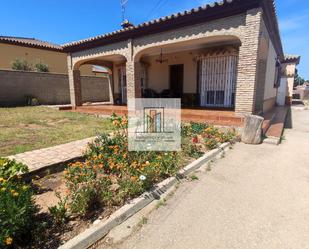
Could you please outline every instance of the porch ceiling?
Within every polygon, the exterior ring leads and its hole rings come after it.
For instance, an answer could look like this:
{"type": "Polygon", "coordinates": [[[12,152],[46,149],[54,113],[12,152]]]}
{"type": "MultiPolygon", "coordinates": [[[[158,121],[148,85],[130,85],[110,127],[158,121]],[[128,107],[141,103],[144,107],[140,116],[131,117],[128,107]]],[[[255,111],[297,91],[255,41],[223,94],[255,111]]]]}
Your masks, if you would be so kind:
{"type": "Polygon", "coordinates": [[[191,40],[191,41],[184,42],[171,44],[149,48],[141,52],[141,56],[151,56],[160,54],[162,48],[164,54],[194,50],[204,49],[212,47],[215,47],[227,45],[240,45],[240,41],[237,37],[229,36],[222,36],[220,37],[210,37],[206,39],[191,40]]]}

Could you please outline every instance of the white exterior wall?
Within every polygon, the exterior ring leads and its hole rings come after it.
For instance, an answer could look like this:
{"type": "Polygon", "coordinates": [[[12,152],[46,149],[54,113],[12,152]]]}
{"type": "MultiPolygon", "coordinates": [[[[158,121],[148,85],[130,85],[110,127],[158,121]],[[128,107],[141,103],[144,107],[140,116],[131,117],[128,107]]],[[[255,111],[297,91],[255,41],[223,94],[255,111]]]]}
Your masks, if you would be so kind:
{"type": "Polygon", "coordinates": [[[277,55],[275,51],[274,47],[271,41],[270,40],[269,45],[268,55],[267,64],[266,76],[265,85],[264,100],[265,100],[276,97],[277,90],[274,86],[275,82],[276,66],[276,61],[277,55]]]}

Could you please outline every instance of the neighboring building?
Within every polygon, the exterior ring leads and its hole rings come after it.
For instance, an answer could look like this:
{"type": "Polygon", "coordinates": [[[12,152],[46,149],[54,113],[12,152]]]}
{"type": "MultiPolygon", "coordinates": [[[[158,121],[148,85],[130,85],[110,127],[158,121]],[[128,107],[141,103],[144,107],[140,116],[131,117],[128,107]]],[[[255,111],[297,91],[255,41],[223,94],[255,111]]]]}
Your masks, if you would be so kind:
{"type": "MultiPolygon", "coordinates": [[[[61,46],[31,38],[12,37],[0,36],[0,106],[12,106],[29,104],[31,99],[37,98],[40,104],[70,104],[70,98],[69,83],[67,61],[67,54],[61,46]],[[22,71],[12,70],[12,63],[17,60],[24,60],[34,68],[35,64],[40,62],[48,65],[49,72],[45,73],[28,71],[22,71]]],[[[108,72],[104,71],[93,70],[93,65],[86,65],[81,68],[83,96],[82,97],[83,102],[103,102],[110,101],[109,81],[108,72]]]]}
{"type": "Polygon", "coordinates": [[[300,61],[300,56],[296,55],[285,55],[285,56],[282,62],[281,69],[282,67],[280,86],[278,90],[277,103],[279,105],[291,104],[292,102],[294,83],[296,68],[300,61]]]}
{"type": "MultiPolygon", "coordinates": [[[[34,65],[40,62],[48,65],[49,70],[51,73],[68,74],[67,59],[67,54],[60,45],[53,44],[45,41],[38,40],[34,38],[17,37],[5,36],[0,36],[0,70],[12,70],[12,63],[17,59],[26,61],[30,64],[34,65]]],[[[92,70],[92,65],[88,65],[81,68],[82,75],[96,75],[92,70]]],[[[99,76],[100,74],[96,74],[99,76]]]]}
{"type": "Polygon", "coordinates": [[[126,104],[128,98],[145,96],[146,97],[156,96],[175,97],[181,97],[183,105],[205,108],[222,108],[234,110],[237,115],[266,112],[275,106],[280,79],[281,62],[285,60],[279,30],[275,7],[273,0],[225,0],[220,2],[175,14],[138,25],[129,25],[118,31],[63,45],[63,50],[69,53],[68,61],[71,95],[71,103],[75,106],[82,105],[80,82],[79,78],[81,66],[85,64],[94,64],[104,66],[110,69],[112,73],[113,102],[126,104]]]}

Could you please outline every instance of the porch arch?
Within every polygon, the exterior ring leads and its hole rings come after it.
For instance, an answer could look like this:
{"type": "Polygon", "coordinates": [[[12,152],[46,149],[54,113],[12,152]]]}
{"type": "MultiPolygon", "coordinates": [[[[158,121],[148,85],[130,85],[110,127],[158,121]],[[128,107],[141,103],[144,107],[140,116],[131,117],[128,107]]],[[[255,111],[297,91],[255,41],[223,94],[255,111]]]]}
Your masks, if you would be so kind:
{"type": "MultiPolygon", "coordinates": [[[[208,107],[233,108],[234,106],[236,82],[237,63],[235,55],[238,59],[239,49],[241,42],[240,38],[234,35],[215,35],[202,38],[153,46],[147,46],[143,49],[139,48],[139,52],[134,55],[134,61],[137,66],[135,68],[136,79],[135,84],[140,85],[142,89],[149,88],[149,92],[154,92],[161,93],[166,92],[171,96],[182,96],[182,101],[185,106],[193,106],[197,105],[201,106],[200,78],[199,63],[202,59],[202,56],[208,55],[214,52],[221,56],[225,55],[226,57],[233,52],[234,57],[231,63],[233,63],[233,69],[235,72],[232,79],[234,83],[232,84],[230,79],[227,90],[223,89],[225,84],[223,81],[218,86],[220,89],[220,97],[224,99],[224,103],[216,105],[208,105],[208,107]],[[172,64],[176,65],[178,64],[183,65],[183,83],[180,83],[180,93],[175,94],[176,89],[171,89],[171,68],[172,64]],[[160,59],[161,50],[163,53],[162,59],[166,62],[162,62],[163,66],[158,63],[156,59],[160,59]],[[144,75],[147,70],[146,83],[143,75],[144,75]],[[154,80],[154,75],[161,75],[154,80]],[[163,69],[159,74],[157,68],[163,69]],[[221,94],[224,90],[224,95],[221,94]],[[230,98],[226,96],[231,95],[230,98]],[[163,80],[163,74],[165,78],[163,80]]],[[[219,70],[228,70],[228,68],[224,69],[221,65],[219,70]]],[[[221,60],[220,63],[227,63],[227,61],[221,60]]],[[[219,91],[218,89],[209,89],[207,90],[219,91]]],[[[221,81],[226,80],[222,76],[221,81]]]]}
{"type": "Polygon", "coordinates": [[[83,65],[87,65],[98,66],[104,68],[106,72],[104,72],[106,79],[107,77],[108,83],[109,101],[112,105],[114,102],[114,87],[115,75],[114,77],[115,71],[115,65],[122,63],[125,64],[126,62],[126,57],[121,54],[111,54],[113,55],[101,56],[96,56],[92,58],[83,59],[77,60],[69,57],[68,60],[71,60],[71,70],[69,69],[70,96],[71,100],[71,104],[74,106],[81,106],[83,103],[82,98],[82,94],[81,77],[80,70],[83,65]]]}

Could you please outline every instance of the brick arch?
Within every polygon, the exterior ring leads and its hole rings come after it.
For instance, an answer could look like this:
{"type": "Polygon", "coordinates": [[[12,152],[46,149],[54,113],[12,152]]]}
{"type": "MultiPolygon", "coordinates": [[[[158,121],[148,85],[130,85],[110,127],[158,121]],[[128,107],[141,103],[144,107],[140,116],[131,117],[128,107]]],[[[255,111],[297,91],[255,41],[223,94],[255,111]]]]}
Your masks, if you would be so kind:
{"type": "Polygon", "coordinates": [[[216,44],[228,45],[233,44],[241,45],[241,38],[234,34],[226,34],[224,35],[210,35],[200,38],[195,39],[179,40],[172,40],[171,42],[167,41],[163,41],[153,44],[142,46],[139,47],[134,49],[134,55],[133,57],[135,62],[136,62],[140,61],[141,57],[148,52],[154,49],[158,48],[173,48],[171,47],[175,48],[179,47],[180,52],[182,46],[199,45],[212,46],[216,46],[216,44]]]}

